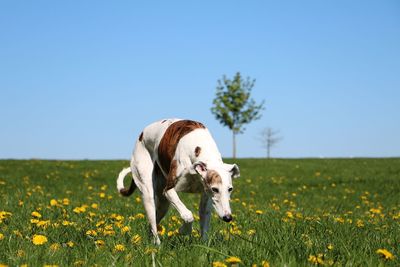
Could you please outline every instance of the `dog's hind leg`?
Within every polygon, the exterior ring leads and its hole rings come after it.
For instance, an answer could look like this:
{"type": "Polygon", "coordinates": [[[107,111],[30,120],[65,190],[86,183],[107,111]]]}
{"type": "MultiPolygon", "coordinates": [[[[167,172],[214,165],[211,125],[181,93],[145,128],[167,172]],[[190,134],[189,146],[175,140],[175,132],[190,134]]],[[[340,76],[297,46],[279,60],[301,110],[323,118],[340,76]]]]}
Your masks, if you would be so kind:
{"type": "Polygon", "coordinates": [[[169,201],[166,198],[163,193],[166,184],[166,180],[159,167],[158,164],[154,164],[153,179],[153,183],[155,186],[155,196],[156,216],[156,220],[157,226],[163,218],[167,213],[170,205],[169,201]]]}
{"type": "Polygon", "coordinates": [[[160,240],[158,236],[157,230],[156,213],[156,209],[154,197],[153,178],[152,176],[154,164],[149,153],[145,147],[140,141],[136,145],[134,153],[131,162],[131,168],[135,175],[137,179],[139,184],[140,184],[139,188],[142,194],[142,199],[147,217],[150,227],[151,232],[154,238],[154,243],[158,245],[160,244],[160,240]]]}

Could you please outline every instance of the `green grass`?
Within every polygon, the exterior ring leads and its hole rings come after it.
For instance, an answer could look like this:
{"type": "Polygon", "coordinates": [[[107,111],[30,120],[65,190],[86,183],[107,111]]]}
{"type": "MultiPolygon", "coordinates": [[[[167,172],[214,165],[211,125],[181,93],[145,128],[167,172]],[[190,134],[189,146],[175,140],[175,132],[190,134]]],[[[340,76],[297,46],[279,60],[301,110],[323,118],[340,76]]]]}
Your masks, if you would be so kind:
{"type": "MultiPolygon", "coordinates": [[[[157,266],[212,266],[213,262],[224,262],[230,256],[241,258],[240,266],[262,265],[263,260],[274,266],[308,266],[318,259],[321,265],[346,266],[400,266],[400,159],[389,159],[281,159],[277,160],[241,159],[236,161],[241,169],[242,177],[234,181],[231,207],[234,214],[234,224],[228,224],[213,216],[208,241],[202,241],[197,235],[199,224],[197,219],[194,224],[195,233],[190,238],[173,234],[180,224],[176,211],[172,209],[162,223],[165,229],[161,246],[154,247],[149,240],[146,219],[136,215],[144,212],[142,204],[137,202],[138,192],[128,198],[119,197],[116,188],[116,177],[121,168],[128,165],[128,161],[44,161],[38,160],[22,161],[0,160],[0,210],[11,213],[0,213],[0,264],[15,266],[25,264],[29,266],[39,266],[54,264],[61,266],[104,266],[117,265],[150,266],[152,262],[151,249],[156,248],[155,259],[157,266]],[[36,233],[46,236],[48,241],[42,245],[33,245],[32,238],[36,233]],[[395,258],[386,260],[375,251],[386,248],[395,258]],[[42,216],[32,223],[32,211],[38,211],[42,216]],[[87,205],[85,212],[75,213],[75,208],[87,205]],[[124,245],[125,251],[115,251],[116,244],[124,245]],[[98,236],[88,236],[87,230],[95,230],[98,236]],[[136,234],[142,238],[138,243],[131,242],[136,234]],[[104,240],[104,246],[96,246],[95,240],[104,240]],[[130,229],[126,232],[122,231],[126,225],[130,229]],[[62,225],[68,222],[73,225],[62,225]]],[[[182,194],[183,201],[197,215],[199,195],[182,194]]]]}

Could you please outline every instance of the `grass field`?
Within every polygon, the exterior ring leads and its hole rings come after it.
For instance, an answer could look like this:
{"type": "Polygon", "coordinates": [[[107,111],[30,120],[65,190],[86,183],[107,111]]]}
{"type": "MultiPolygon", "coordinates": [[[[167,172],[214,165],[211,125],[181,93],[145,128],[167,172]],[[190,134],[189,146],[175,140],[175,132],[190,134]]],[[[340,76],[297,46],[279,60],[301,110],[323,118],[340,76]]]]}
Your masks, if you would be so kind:
{"type": "MultiPolygon", "coordinates": [[[[162,244],[158,247],[152,245],[148,237],[147,225],[138,191],[128,199],[118,195],[115,184],[116,177],[121,168],[128,165],[128,161],[20,161],[0,160],[0,265],[16,266],[20,265],[37,266],[51,265],[66,266],[148,266],[152,265],[152,252],[157,266],[264,266],[307,266],[316,264],[330,266],[400,266],[400,159],[282,159],[276,160],[242,159],[236,161],[241,169],[242,177],[234,181],[231,207],[234,214],[234,223],[227,224],[213,216],[208,241],[203,241],[198,236],[199,220],[195,220],[193,236],[189,237],[180,236],[175,233],[181,222],[176,212],[172,208],[160,227],[162,244]]],[[[198,195],[182,194],[184,203],[197,215],[198,195]]]]}

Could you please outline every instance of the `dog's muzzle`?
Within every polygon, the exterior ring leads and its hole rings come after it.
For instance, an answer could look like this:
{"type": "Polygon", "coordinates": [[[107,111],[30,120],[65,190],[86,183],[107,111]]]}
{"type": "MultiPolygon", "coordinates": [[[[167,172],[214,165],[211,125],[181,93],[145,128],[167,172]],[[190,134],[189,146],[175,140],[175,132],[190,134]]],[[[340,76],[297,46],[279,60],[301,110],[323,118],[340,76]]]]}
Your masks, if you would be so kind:
{"type": "Polygon", "coordinates": [[[230,215],[227,215],[223,216],[222,220],[223,218],[223,221],[228,222],[232,221],[232,216],[230,215]]]}

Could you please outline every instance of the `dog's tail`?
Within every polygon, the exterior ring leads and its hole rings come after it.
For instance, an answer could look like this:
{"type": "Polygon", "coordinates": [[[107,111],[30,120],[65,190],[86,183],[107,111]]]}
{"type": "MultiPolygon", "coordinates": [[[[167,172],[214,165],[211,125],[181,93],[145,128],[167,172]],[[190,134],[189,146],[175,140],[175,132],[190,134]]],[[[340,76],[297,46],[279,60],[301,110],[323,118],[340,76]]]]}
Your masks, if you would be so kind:
{"type": "Polygon", "coordinates": [[[136,188],[136,185],[133,179],[131,179],[131,183],[129,188],[125,188],[123,182],[126,175],[131,172],[131,168],[129,167],[127,168],[125,168],[119,173],[117,181],[117,188],[120,194],[127,197],[128,196],[129,196],[133,193],[136,188]]]}

